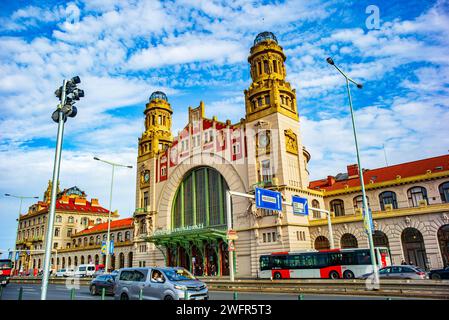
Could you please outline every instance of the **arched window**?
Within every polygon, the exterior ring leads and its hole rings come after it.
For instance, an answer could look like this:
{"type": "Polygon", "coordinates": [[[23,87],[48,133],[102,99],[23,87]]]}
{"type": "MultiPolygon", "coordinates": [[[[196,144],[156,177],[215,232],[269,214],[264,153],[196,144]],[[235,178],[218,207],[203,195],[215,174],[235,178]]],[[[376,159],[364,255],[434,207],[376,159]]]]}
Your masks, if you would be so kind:
{"type": "Polygon", "coordinates": [[[141,220],[139,224],[139,234],[145,234],[147,233],[146,220],[145,218],[141,220]]]}
{"type": "MultiPolygon", "coordinates": [[[[363,208],[363,195],[356,196],[353,200],[354,209],[359,209],[363,208]]],[[[368,207],[370,206],[369,203],[369,197],[365,197],[367,198],[367,203],[368,207]]]]}
{"type": "Polygon", "coordinates": [[[103,234],[103,241],[106,241],[107,239],[107,234],[103,234]]]}
{"type": "Polygon", "coordinates": [[[381,208],[381,210],[385,210],[385,205],[387,204],[391,204],[394,210],[398,208],[396,197],[396,196],[395,192],[389,191],[385,191],[379,194],[379,200],[381,208]]]}
{"type": "Polygon", "coordinates": [[[69,268],[72,268],[72,264],[71,257],[68,257],[68,262],[67,263],[69,268]]]}
{"type": "Polygon", "coordinates": [[[207,167],[201,167],[190,171],[184,176],[183,180],[178,188],[176,195],[173,202],[172,219],[172,227],[176,228],[202,224],[206,227],[209,226],[226,226],[226,192],[229,188],[225,180],[217,170],[207,167]]]}
{"type": "Polygon", "coordinates": [[[122,233],[120,232],[118,232],[117,235],[117,240],[118,242],[122,242],[123,241],[122,237],[122,233]]]}
{"type": "Polygon", "coordinates": [[[125,256],[123,252],[122,251],[119,255],[119,268],[124,268],[125,266],[125,256]]]}
{"type": "Polygon", "coordinates": [[[328,238],[327,238],[324,236],[319,236],[315,239],[314,246],[316,250],[326,250],[330,249],[330,244],[328,238]]]}
{"type": "Polygon", "coordinates": [[[330,207],[332,212],[333,211],[335,214],[335,216],[344,216],[345,214],[344,208],[344,204],[343,200],[339,199],[335,199],[330,202],[330,207]]]}
{"type": "Polygon", "coordinates": [[[97,218],[96,221],[97,224],[103,223],[102,222],[101,218],[97,218]]]}
{"type": "Polygon", "coordinates": [[[83,245],[86,246],[88,245],[88,239],[86,236],[83,240],[83,245]]]}
{"type": "Polygon", "coordinates": [[[101,239],[100,235],[97,235],[96,238],[96,244],[100,244],[101,240],[101,239]]]}
{"type": "Polygon", "coordinates": [[[133,252],[129,252],[128,255],[128,267],[132,267],[133,265],[133,252]]]}
{"type": "MultiPolygon", "coordinates": [[[[312,202],[312,207],[314,208],[318,208],[319,210],[320,206],[319,201],[315,199],[313,199],[312,202]]],[[[321,213],[319,211],[313,210],[313,218],[318,219],[322,218],[321,217],[321,213]]]]}
{"type": "Polygon", "coordinates": [[[372,236],[373,236],[373,242],[375,247],[385,247],[389,248],[389,241],[387,236],[384,232],[377,230],[375,230],[375,231],[372,236]]]}
{"type": "Polygon", "coordinates": [[[419,202],[422,200],[425,200],[427,204],[428,203],[427,194],[427,190],[423,187],[418,186],[410,188],[407,192],[409,203],[410,206],[415,207],[419,206],[419,202]]]}
{"type": "Polygon", "coordinates": [[[346,233],[342,235],[341,240],[341,247],[342,249],[351,248],[358,248],[358,243],[357,239],[354,235],[347,233],[346,233]]]}
{"type": "Polygon", "coordinates": [[[75,267],[78,266],[78,258],[76,255],[74,258],[74,265],[75,267]]]}
{"type": "Polygon", "coordinates": [[[62,268],[65,268],[65,257],[62,257],[62,268]]]}
{"type": "Polygon", "coordinates": [[[114,241],[115,235],[116,234],[112,233],[110,235],[110,240],[113,241],[114,241]]]}
{"type": "Polygon", "coordinates": [[[56,222],[60,223],[61,221],[62,223],[62,216],[58,215],[57,217],[56,215],[56,222]]]}
{"type": "Polygon", "coordinates": [[[89,245],[93,245],[94,243],[94,237],[92,236],[90,236],[89,241],[89,245]]]}
{"type": "Polygon", "coordinates": [[[81,224],[83,225],[87,225],[88,223],[88,218],[87,217],[83,217],[81,220],[81,224]]]}
{"type": "Polygon", "coordinates": [[[85,263],[85,259],[84,256],[81,256],[80,261],[81,264],[84,264],[85,263]]]}
{"type": "Polygon", "coordinates": [[[73,216],[69,216],[68,219],[68,223],[74,223],[74,217],[73,216]]]}
{"type": "Polygon", "coordinates": [[[442,203],[443,202],[449,202],[449,181],[447,181],[439,186],[439,190],[442,203]]]}
{"type": "Polygon", "coordinates": [[[126,231],[125,234],[125,241],[129,241],[131,239],[131,235],[130,231],[126,231]]]}

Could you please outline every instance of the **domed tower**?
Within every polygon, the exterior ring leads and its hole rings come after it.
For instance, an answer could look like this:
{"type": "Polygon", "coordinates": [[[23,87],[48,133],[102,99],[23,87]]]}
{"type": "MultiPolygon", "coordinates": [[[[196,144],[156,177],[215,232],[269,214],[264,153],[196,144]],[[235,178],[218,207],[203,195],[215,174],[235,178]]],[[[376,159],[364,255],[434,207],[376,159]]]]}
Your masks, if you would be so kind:
{"type": "Polygon", "coordinates": [[[285,64],[286,56],[275,35],[271,32],[266,31],[258,34],[255,39],[248,58],[252,82],[245,92],[246,124],[248,133],[254,132],[254,139],[248,139],[248,158],[255,159],[255,166],[251,168],[250,185],[277,186],[287,186],[291,188],[307,189],[309,181],[307,167],[311,155],[303,148],[300,138],[300,125],[297,104],[296,90],[286,80],[286,69],[285,64]]]}
{"type": "Polygon", "coordinates": [[[151,158],[166,150],[172,144],[173,138],[171,131],[172,117],[173,112],[167,98],[166,94],[160,91],[154,91],[151,95],[144,111],[145,117],[145,131],[139,141],[139,158],[151,158]]]}
{"type": "Polygon", "coordinates": [[[256,37],[248,59],[252,81],[250,87],[245,91],[246,113],[246,117],[248,121],[252,121],[273,113],[279,112],[295,120],[298,120],[297,106],[295,89],[291,88],[290,83],[286,82],[286,72],[285,65],[286,57],[281,46],[278,43],[276,36],[271,32],[265,32],[259,33],[256,37]]]}

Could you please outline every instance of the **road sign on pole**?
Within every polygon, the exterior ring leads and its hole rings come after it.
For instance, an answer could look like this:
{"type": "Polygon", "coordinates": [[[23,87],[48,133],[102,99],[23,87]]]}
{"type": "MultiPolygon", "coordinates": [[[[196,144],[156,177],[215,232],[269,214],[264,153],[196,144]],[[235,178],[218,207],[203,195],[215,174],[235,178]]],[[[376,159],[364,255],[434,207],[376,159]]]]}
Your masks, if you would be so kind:
{"type": "Polygon", "coordinates": [[[259,188],[255,188],[256,198],[255,196],[256,203],[256,207],[258,208],[270,210],[282,211],[282,197],[280,192],[265,189],[259,188]]]}
{"type": "Polygon", "coordinates": [[[237,233],[236,231],[231,229],[232,230],[228,230],[227,233],[227,240],[237,240],[238,238],[237,233]]]}
{"type": "Polygon", "coordinates": [[[293,212],[295,214],[308,215],[308,202],[307,198],[303,198],[298,196],[292,196],[292,200],[293,212]]]}
{"type": "Polygon", "coordinates": [[[228,246],[228,251],[230,252],[235,251],[235,247],[234,242],[233,240],[230,240],[228,246]]]}

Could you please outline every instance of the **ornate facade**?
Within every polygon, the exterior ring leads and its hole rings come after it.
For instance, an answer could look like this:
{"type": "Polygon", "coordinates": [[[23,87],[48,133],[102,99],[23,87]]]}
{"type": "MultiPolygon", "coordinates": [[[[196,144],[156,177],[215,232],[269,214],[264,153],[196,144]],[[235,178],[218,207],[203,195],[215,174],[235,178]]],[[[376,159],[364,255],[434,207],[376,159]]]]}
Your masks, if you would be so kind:
{"type": "MultiPolygon", "coordinates": [[[[294,194],[307,198],[311,207],[329,209],[332,213],[336,247],[368,247],[361,219],[357,167],[348,166],[348,174],[310,182],[307,165],[311,157],[300,140],[300,117],[296,93],[286,78],[285,55],[275,36],[269,32],[263,32],[256,37],[248,58],[252,82],[245,92],[245,117],[236,123],[205,116],[205,104],[201,101],[197,107],[189,107],[188,123],[176,136],[171,133],[172,109],[165,94],[158,92],[152,94],[145,110],[145,131],[139,141],[139,150],[136,187],[136,210],[134,214],[134,265],[180,265],[192,270],[198,275],[227,275],[229,271],[228,259],[229,255],[226,240],[227,220],[226,211],[228,207],[225,195],[227,190],[252,194],[257,186],[279,191],[287,202],[294,194]]],[[[399,263],[404,259],[426,267],[440,267],[447,262],[449,198],[449,172],[447,156],[434,161],[428,161],[417,171],[415,166],[406,164],[368,171],[366,181],[376,228],[375,244],[389,246],[394,263],[399,263]],[[427,200],[408,203],[414,197],[419,197],[415,186],[425,187],[428,191],[427,200]],[[396,191],[397,205],[391,204],[391,193],[384,193],[380,203],[375,201],[386,191],[396,191]],[[438,188],[446,190],[439,195],[438,188]],[[406,196],[410,189],[413,195],[406,196]]],[[[284,205],[282,212],[256,209],[253,199],[232,197],[232,223],[239,239],[235,240],[236,274],[241,277],[258,277],[260,255],[278,251],[293,251],[329,247],[326,219],[312,210],[309,216],[294,214],[291,206],[284,205]]]]}

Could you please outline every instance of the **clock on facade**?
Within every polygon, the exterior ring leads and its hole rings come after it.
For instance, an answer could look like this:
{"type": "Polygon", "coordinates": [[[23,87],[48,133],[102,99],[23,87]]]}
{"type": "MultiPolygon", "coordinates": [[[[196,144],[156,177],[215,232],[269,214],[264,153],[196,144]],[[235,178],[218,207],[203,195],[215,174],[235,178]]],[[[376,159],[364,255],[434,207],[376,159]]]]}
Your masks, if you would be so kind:
{"type": "Polygon", "coordinates": [[[150,178],[150,174],[148,171],[144,173],[144,182],[147,183],[148,183],[150,178]]]}

